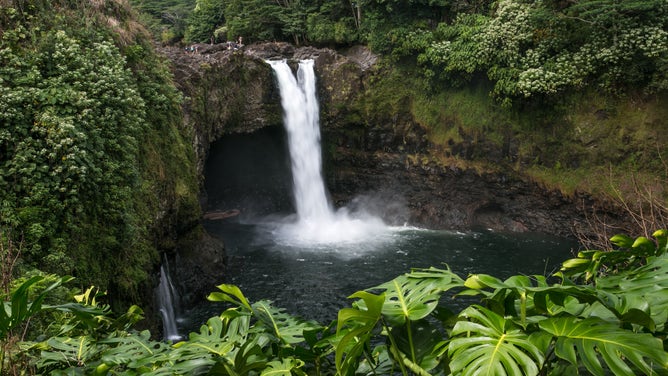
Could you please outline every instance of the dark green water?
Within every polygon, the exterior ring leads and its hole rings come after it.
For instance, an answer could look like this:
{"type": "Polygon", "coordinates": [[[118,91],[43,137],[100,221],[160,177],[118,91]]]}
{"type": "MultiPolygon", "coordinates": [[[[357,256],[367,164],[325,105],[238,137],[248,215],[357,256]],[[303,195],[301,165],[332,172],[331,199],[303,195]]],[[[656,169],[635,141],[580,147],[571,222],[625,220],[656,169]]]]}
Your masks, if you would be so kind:
{"type": "MultiPolygon", "coordinates": [[[[503,234],[486,231],[468,232],[435,231],[412,228],[391,228],[385,233],[368,238],[362,242],[342,245],[307,245],[275,244],[276,228],[271,226],[212,221],[205,224],[210,233],[225,239],[228,256],[228,273],[226,282],[238,285],[251,302],[266,299],[273,301],[275,306],[285,308],[287,312],[324,323],[336,318],[338,310],[349,305],[348,296],[355,292],[390,280],[414,267],[441,267],[446,264],[464,279],[469,273],[484,273],[503,278],[516,274],[548,274],[554,271],[562,261],[572,256],[573,242],[540,234],[503,234]]],[[[221,307],[211,304],[206,304],[191,312],[191,320],[201,320],[219,313],[221,307]]]]}

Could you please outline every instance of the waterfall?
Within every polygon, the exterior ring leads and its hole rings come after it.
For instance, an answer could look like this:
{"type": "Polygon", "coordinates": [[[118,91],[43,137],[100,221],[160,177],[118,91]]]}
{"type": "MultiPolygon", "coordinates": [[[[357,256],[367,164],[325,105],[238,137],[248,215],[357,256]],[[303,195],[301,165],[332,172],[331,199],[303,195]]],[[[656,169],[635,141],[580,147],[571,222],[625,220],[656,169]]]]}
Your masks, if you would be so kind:
{"type": "Polygon", "coordinates": [[[178,304],[178,295],[174,287],[169,274],[169,267],[166,257],[164,259],[160,269],[160,278],[157,295],[159,311],[163,321],[163,337],[167,340],[177,341],[183,338],[179,335],[177,327],[176,308],[178,304]]]}
{"type": "Polygon", "coordinates": [[[332,208],[327,196],[322,174],[322,161],[319,122],[319,107],[316,95],[316,79],[313,60],[301,60],[295,77],[285,59],[280,61],[268,61],[275,73],[278,82],[283,112],[284,125],[287,132],[293,179],[293,193],[297,217],[297,221],[283,226],[279,229],[278,241],[296,242],[300,244],[358,242],[385,229],[385,225],[380,219],[360,214],[352,216],[345,207],[336,212],[332,208]]]}
{"type": "Polygon", "coordinates": [[[294,77],[290,68],[285,61],[274,61],[270,62],[276,74],[281,93],[281,101],[284,112],[284,125],[287,131],[293,178],[293,191],[297,215],[301,221],[326,221],[331,220],[332,210],[328,201],[322,176],[322,161],[320,145],[319,114],[319,108],[315,93],[315,77],[312,60],[300,61],[296,77],[294,77]]]}

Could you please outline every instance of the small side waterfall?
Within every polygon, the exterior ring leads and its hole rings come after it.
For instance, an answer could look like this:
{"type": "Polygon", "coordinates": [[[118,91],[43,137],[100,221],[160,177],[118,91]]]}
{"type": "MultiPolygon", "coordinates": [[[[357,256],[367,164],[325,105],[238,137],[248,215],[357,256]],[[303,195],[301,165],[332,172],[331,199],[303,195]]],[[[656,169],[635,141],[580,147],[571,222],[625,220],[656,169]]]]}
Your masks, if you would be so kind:
{"type": "Polygon", "coordinates": [[[177,341],[182,338],[178,332],[177,325],[176,308],[178,305],[178,295],[169,275],[169,265],[167,260],[165,257],[160,269],[160,279],[157,293],[159,310],[163,321],[163,336],[165,340],[177,341]]]}
{"type": "Polygon", "coordinates": [[[298,221],[279,227],[276,241],[300,245],[343,243],[367,241],[370,237],[386,232],[386,225],[378,218],[360,213],[350,214],[346,207],[334,212],[327,196],[322,174],[322,163],[319,122],[319,107],[316,95],[316,79],[313,60],[300,60],[296,78],[286,61],[281,61],[268,61],[275,73],[278,82],[283,110],[284,125],[287,131],[293,178],[293,191],[298,221]]]}

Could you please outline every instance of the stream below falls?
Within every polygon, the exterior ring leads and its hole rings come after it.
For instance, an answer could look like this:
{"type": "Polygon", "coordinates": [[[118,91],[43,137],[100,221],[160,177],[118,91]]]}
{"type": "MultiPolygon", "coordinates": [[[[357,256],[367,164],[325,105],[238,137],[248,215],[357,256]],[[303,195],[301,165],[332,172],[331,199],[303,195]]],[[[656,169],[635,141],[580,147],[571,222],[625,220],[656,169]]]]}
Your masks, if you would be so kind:
{"type": "MultiPolygon", "coordinates": [[[[213,235],[225,239],[228,261],[228,272],[223,282],[237,285],[252,303],[263,299],[272,301],[274,306],[284,308],[289,313],[326,324],[335,319],[339,309],[349,306],[351,302],[347,297],[357,291],[378,285],[416,267],[445,267],[445,263],[456,273],[465,279],[469,273],[484,273],[503,278],[518,274],[534,274],[547,275],[556,270],[562,261],[570,257],[576,244],[567,240],[542,234],[503,234],[484,230],[467,232],[438,231],[406,227],[390,227],[386,233],[356,243],[307,246],[274,241],[276,227],[269,223],[241,223],[229,219],[222,221],[207,221],[204,226],[213,235]]],[[[185,312],[184,319],[180,320],[181,333],[195,330],[210,317],[221,313],[225,306],[216,303],[206,302],[185,312]]],[[[450,309],[458,311],[471,302],[453,300],[450,309]]]]}

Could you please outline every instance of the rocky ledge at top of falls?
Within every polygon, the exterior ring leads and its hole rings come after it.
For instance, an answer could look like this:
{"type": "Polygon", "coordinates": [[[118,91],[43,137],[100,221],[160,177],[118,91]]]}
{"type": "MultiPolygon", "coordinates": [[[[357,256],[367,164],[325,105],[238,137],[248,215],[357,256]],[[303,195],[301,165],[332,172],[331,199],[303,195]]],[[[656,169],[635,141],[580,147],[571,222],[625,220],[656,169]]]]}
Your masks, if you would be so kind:
{"type": "MultiPolygon", "coordinates": [[[[231,133],[250,133],[264,127],[282,126],[280,95],[267,59],[314,59],[317,74],[325,159],[326,183],[336,204],[350,205],[360,193],[375,198],[377,211],[387,219],[432,228],[463,230],[479,227],[512,232],[535,231],[570,237],[576,233],[593,234],[587,214],[597,207],[599,217],[612,224],[621,219],[609,205],[584,194],[569,198],[556,191],[546,189],[524,177],[510,166],[500,163],[493,172],[481,172],[438,162],[439,150],[428,142],[424,130],[408,111],[398,114],[374,114],[368,118],[347,116],[364,96],[369,77],[373,76],[377,57],[361,45],[341,52],[310,47],[296,47],[286,43],[264,43],[231,50],[225,45],[197,45],[197,53],[174,47],[163,48],[162,52],[172,60],[177,87],[185,94],[184,111],[186,126],[194,128],[199,171],[202,175],[211,143],[231,133]]],[[[458,157],[466,159],[471,152],[487,155],[492,164],[502,161],[507,150],[501,150],[492,144],[465,142],[452,147],[463,151],[458,157]]]]}
{"type": "Polygon", "coordinates": [[[320,83],[318,93],[323,116],[323,123],[334,124],[363,90],[363,78],[367,70],[376,63],[378,57],[362,46],[351,47],[344,56],[331,49],[319,49],[311,47],[296,47],[287,43],[264,43],[245,46],[239,49],[228,49],[226,44],[198,44],[195,52],[176,47],[164,47],[159,50],[171,60],[176,84],[188,99],[183,103],[186,126],[196,130],[196,148],[199,172],[202,172],[210,144],[226,134],[235,133],[248,133],[267,126],[281,126],[282,120],[280,97],[271,68],[264,61],[274,59],[288,59],[296,61],[302,59],[313,59],[320,83]]]}

